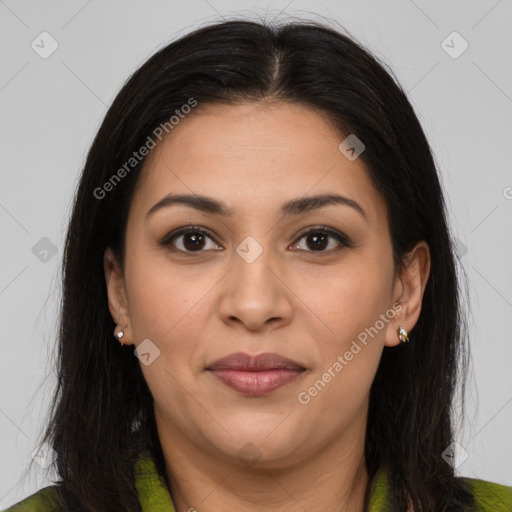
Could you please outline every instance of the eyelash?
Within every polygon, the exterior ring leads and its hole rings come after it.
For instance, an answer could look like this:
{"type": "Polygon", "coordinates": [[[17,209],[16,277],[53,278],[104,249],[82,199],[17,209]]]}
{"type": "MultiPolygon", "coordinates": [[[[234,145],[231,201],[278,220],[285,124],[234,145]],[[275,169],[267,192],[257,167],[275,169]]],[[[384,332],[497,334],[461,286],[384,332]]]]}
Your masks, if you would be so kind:
{"type": "MultiPolygon", "coordinates": [[[[338,241],[340,245],[334,249],[324,250],[318,251],[298,249],[299,252],[305,252],[323,254],[328,254],[346,248],[354,247],[352,243],[348,237],[342,233],[323,225],[321,225],[309,229],[306,231],[299,234],[296,240],[299,241],[311,234],[320,234],[330,236],[338,241]]],[[[204,235],[210,238],[218,245],[219,245],[211,233],[203,228],[191,225],[192,226],[185,226],[177,229],[168,234],[161,240],[160,245],[169,248],[174,251],[189,254],[200,254],[205,252],[204,250],[192,251],[186,251],[172,247],[172,241],[181,235],[191,233],[204,235]]],[[[295,241],[290,245],[296,245],[295,241]]]]}

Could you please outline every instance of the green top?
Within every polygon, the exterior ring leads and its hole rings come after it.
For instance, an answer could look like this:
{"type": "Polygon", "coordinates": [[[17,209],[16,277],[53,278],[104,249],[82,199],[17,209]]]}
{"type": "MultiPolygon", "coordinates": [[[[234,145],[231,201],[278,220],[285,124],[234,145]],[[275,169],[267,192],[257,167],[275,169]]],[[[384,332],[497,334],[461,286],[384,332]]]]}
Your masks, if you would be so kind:
{"type": "MultiPolygon", "coordinates": [[[[143,512],[176,512],[169,491],[158,473],[154,462],[149,452],[145,450],[140,455],[136,464],[136,487],[143,512]]],[[[475,512],[512,512],[512,487],[477,479],[459,477],[468,485],[475,497],[476,505],[475,512]]],[[[9,508],[4,512],[58,512],[63,510],[56,503],[55,498],[58,484],[54,484],[40,490],[9,508]]],[[[385,512],[388,508],[389,492],[387,474],[382,467],[373,478],[369,505],[367,512],[385,512]]]]}

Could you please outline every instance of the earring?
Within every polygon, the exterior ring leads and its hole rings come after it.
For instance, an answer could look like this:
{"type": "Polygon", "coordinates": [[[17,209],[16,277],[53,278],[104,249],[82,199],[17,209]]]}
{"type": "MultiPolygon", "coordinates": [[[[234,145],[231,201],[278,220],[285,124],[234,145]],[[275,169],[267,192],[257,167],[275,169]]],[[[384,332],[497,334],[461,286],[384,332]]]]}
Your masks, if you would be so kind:
{"type": "Polygon", "coordinates": [[[408,335],[405,329],[401,326],[400,326],[398,330],[398,336],[399,340],[403,343],[405,343],[409,341],[408,335]]]}
{"type": "Polygon", "coordinates": [[[123,344],[121,340],[124,335],[124,330],[122,330],[117,333],[114,333],[114,334],[119,340],[122,346],[123,344]]]}

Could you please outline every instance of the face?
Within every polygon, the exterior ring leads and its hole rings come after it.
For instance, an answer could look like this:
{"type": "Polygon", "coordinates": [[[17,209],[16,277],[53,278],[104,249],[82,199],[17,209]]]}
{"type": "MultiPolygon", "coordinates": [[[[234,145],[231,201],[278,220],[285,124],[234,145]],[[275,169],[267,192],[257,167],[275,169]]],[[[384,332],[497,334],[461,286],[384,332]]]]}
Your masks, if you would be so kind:
{"type": "Polygon", "coordinates": [[[138,345],[145,340],[146,363],[140,365],[153,396],[159,435],[168,443],[187,444],[223,460],[237,461],[246,452],[273,468],[299,462],[339,438],[357,443],[363,439],[369,390],[384,346],[399,344],[396,332],[399,324],[411,329],[418,307],[409,304],[420,281],[395,275],[386,203],[373,186],[361,158],[350,160],[337,148],[344,137],[317,111],[295,104],[200,105],[187,117],[149,154],[139,178],[129,212],[126,235],[126,258],[123,272],[107,249],[105,267],[111,314],[125,329],[124,343],[138,345]],[[240,352],[250,355],[274,353],[294,361],[303,371],[281,371],[280,376],[291,379],[273,389],[263,387],[278,374],[272,369],[250,380],[246,372],[213,372],[208,370],[217,359],[240,352]],[[207,196],[211,202],[201,208],[179,202],[156,205],[169,195],[207,196]],[[333,201],[291,202],[326,195],[342,197],[333,201]],[[220,375],[243,386],[235,389],[221,379],[220,375]],[[242,384],[235,379],[245,373],[242,384]]]}

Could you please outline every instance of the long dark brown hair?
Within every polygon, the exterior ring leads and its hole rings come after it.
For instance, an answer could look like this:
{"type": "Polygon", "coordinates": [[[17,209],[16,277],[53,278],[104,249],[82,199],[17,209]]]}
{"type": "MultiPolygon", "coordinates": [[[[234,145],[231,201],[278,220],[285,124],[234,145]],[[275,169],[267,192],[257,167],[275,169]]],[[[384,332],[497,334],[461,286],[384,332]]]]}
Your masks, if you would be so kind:
{"type": "Polygon", "coordinates": [[[426,240],[431,250],[431,270],[417,324],[410,334],[412,342],[384,350],[371,390],[364,457],[371,480],[381,464],[390,470],[393,511],[406,511],[409,499],[417,512],[462,511],[472,498],[441,453],[453,442],[452,404],[459,383],[463,391],[468,357],[455,258],[437,168],[428,141],[405,92],[387,67],[354,39],[333,28],[315,21],[297,21],[278,24],[236,20],[211,23],[165,46],[145,62],[126,82],[108,111],[90,149],[77,190],[67,234],[63,262],[63,289],[58,342],[57,386],[43,439],[57,454],[54,467],[60,478],[62,501],[72,511],[140,511],[134,481],[133,466],[140,449],[147,445],[154,455],[160,474],[165,477],[164,460],[156,429],[152,398],[136,356],[113,339],[114,323],[108,307],[103,264],[104,250],[110,246],[123,264],[125,227],[132,195],[144,158],[99,199],[98,190],[147,142],[147,137],[193,97],[199,104],[268,100],[293,102],[314,108],[333,122],[343,134],[355,134],[366,146],[361,157],[375,186],[387,204],[395,267],[400,269],[405,255],[417,241],[426,240]]]}

